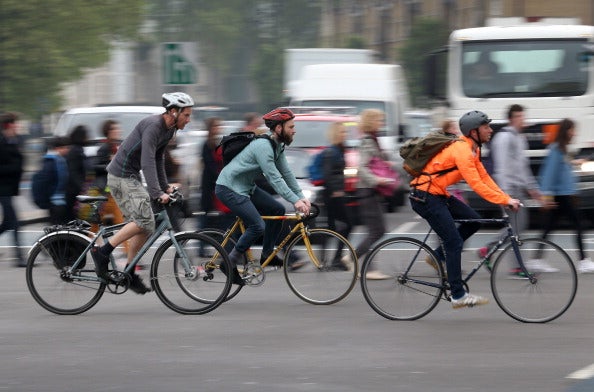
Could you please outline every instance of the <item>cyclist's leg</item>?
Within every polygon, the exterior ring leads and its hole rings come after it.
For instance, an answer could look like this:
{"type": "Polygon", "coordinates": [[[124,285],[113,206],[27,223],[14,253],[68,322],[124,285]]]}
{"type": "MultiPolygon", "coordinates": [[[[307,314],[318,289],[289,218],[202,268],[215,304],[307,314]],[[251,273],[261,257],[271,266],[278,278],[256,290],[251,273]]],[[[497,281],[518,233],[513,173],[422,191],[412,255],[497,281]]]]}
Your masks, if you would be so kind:
{"type": "Polygon", "coordinates": [[[456,299],[464,296],[465,292],[463,285],[461,273],[461,255],[463,244],[463,240],[457,228],[452,215],[448,207],[448,198],[427,193],[424,202],[421,202],[411,199],[411,205],[414,211],[426,220],[441,240],[446,254],[445,257],[448,279],[450,286],[452,297],[456,299]]]}
{"type": "MultiPolygon", "coordinates": [[[[274,197],[267,192],[256,186],[251,198],[252,202],[261,215],[279,216],[285,214],[285,210],[284,206],[274,199],[274,197]]],[[[265,223],[262,254],[265,255],[269,255],[272,251],[277,240],[282,227],[282,220],[267,220],[265,223]]]]}
{"type": "Polygon", "coordinates": [[[231,210],[233,214],[241,218],[245,226],[246,230],[239,238],[234,248],[229,254],[231,262],[235,264],[242,259],[244,254],[250,247],[264,232],[265,226],[264,222],[255,206],[249,197],[238,194],[229,188],[221,185],[217,185],[215,191],[218,198],[231,210]]]}

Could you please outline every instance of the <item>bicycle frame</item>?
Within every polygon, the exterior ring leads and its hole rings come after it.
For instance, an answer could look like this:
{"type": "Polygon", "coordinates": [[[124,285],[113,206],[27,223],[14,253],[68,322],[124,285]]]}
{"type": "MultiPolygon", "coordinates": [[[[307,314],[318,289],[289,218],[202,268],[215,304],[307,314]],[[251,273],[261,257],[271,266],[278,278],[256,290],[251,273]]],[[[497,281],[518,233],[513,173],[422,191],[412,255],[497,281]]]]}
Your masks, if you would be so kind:
{"type": "MultiPolygon", "coordinates": [[[[531,283],[536,283],[537,279],[536,275],[528,271],[525,266],[519,248],[520,239],[514,232],[509,220],[509,215],[504,211],[503,217],[495,219],[455,219],[455,223],[496,223],[506,227],[506,235],[499,239],[494,245],[489,248],[487,253],[480,261],[466,276],[461,279],[466,286],[470,280],[482,266],[488,263],[493,255],[509,240],[510,240],[514,253],[516,259],[521,270],[531,283]]],[[[416,283],[432,287],[446,289],[447,287],[442,284],[437,284],[408,277],[408,275],[413,264],[417,259],[421,250],[420,248],[414,256],[405,272],[406,279],[416,283]]],[[[430,227],[422,242],[426,244],[429,237],[433,231],[430,227]]],[[[436,256],[434,260],[439,260],[436,256]]]]}
{"type": "MultiPolygon", "coordinates": [[[[304,222],[303,217],[297,214],[289,214],[291,215],[275,216],[260,216],[264,220],[273,220],[296,221],[298,222],[283,239],[280,244],[275,247],[271,253],[261,265],[261,267],[266,267],[297,233],[302,234],[308,255],[316,267],[320,268],[321,264],[312,250],[311,243],[307,234],[307,228],[304,222]]],[[[232,226],[225,232],[223,241],[220,243],[224,248],[233,234],[238,230],[242,235],[245,231],[245,226],[242,220],[238,217],[232,226]]],[[[247,249],[246,253],[249,260],[253,259],[251,249],[247,249]]]]}
{"type": "MultiPolygon", "coordinates": [[[[170,239],[174,245],[178,254],[182,256],[182,265],[187,276],[191,275],[193,271],[187,255],[176,239],[167,211],[164,209],[155,215],[155,220],[158,224],[156,230],[150,235],[136,255],[123,271],[125,273],[130,273],[150,248],[157,240],[161,235],[167,232],[170,239]]],[[[109,226],[100,226],[99,230],[72,266],[70,266],[66,272],[68,275],[72,275],[89,252],[100,237],[104,242],[117,231],[127,224],[128,222],[118,224],[109,226]]],[[[80,279],[95,281],[100,281],[100,277],[88,275],[90,276],[76,275],[80,279]]],[[[74,231],[81,234],[81,230],[66,229],[55,232],[57,233],[74,231]]],[[[112,269],[117,271],[117,266],[112,256],[111,261],[112,269]]],[[[88,236],[90,232],[82,232],[88,236]]]]}

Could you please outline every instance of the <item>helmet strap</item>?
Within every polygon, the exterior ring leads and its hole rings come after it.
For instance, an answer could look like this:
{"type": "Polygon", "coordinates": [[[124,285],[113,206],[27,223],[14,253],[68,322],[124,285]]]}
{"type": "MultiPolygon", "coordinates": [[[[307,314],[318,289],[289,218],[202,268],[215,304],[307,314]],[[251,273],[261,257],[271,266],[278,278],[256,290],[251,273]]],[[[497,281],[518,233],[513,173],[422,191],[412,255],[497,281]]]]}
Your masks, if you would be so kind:
{"type": "Polygon", "coordinates": [[[476,132],[476,139],[475,136],[471,136],[472,130],[470,131],[469,136],[478,146],[480,150],[482,147],[482,143],[478,134],[478,129],[474,129],[476,132]]]}

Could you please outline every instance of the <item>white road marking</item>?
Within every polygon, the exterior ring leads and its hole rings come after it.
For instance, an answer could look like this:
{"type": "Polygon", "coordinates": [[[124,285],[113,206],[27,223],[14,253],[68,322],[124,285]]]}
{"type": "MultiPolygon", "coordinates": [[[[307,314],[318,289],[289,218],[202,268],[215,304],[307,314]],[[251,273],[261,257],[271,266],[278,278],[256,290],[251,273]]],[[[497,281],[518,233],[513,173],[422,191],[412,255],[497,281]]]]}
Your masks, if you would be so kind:
{"type": "Polygon", "coordinates": [[[594,375],[594,364],[591,365],[586,367],[578,370],[565,377],[569,379],[574,379],[583,380],[592,378],[594,375]]]}

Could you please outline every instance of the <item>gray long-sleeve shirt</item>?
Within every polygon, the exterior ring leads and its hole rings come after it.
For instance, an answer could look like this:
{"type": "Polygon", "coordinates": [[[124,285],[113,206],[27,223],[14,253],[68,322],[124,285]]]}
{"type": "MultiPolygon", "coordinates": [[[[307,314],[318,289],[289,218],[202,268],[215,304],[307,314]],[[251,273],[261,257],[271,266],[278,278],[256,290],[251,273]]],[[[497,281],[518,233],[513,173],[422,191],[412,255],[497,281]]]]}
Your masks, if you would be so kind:
{"type": "Polygon", "coordinates": [[[121,178],[134,177],[140,179],[140,169],[143,173],[147,184],[147,190],[152,200],[160,197],[167,189],[168,185],[164,167],[164,153],[168,143],[173,137],[176,129],[168,129],[162,115],[154,115],[141,120],[128,137],[122,143],[112,161],[107,167],[108,173],[121,178]]]}
{"type": "Polygon", "coordinates": [[[522,196],[518,192],[525,193],[527,190],[538,189],[538,184],[530,168],[530,163],[526,153],[528,146],[525,136],[512,127],[508,126],[501,129],[491,141],[491,151],[494,167],[493,177],[496,182],[503,191],[516,197],[522,196]]]}

